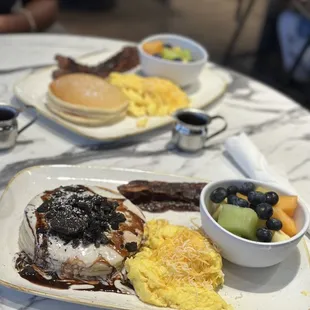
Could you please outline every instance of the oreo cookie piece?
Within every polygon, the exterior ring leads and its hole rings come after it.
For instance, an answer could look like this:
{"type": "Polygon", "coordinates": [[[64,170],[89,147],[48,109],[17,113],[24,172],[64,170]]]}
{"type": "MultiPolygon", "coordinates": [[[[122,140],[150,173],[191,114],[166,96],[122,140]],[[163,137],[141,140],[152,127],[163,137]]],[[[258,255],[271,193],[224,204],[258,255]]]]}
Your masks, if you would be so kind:
{"type": "Polygon", "coordinates": [[[125,246],[126,250],[129,252],[136,252],[138,249],[137,243],[135,242],[128,242],[130,243],[126,243],[125,246]]]}
{"type": "Polygon", "coordinates": [[[52,230],[66,236],[76,236],[87,228],[88,224],[88,219],[85,217],[79,217],[67,211],[60,211],[55,214],[55,216],[50,220],[49,224],[52,230]]]}

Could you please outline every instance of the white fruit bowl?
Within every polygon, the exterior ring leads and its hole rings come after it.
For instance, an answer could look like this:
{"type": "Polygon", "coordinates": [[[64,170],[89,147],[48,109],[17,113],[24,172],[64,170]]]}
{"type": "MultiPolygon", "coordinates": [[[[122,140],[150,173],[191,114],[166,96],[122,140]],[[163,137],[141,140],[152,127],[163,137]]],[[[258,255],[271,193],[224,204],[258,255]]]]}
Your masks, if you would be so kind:
{"type": "Polygon", "coordinates": [[[171,34],[159,34],[148,37],[141,42],[138,46],[141,68],[143,73],[148,76],[155,76],[165,78],[182,87],[188,86],[197,80],[208,59],[208,54],[204,48],[201,45],[187,37],[171,34]],[[190,50],[194,61],[186,63],[178,62],[155,57],[145,52],[142,45],[147,42],[155,41],[159,40],[164,43],[168,43],[174,46],[179,46],[182,48],[190,50]]]}
{"type": "Polygon", "coordinates": [[[207,236],[219,247],[222,256],[229,261],[238,265],[246,267],[268,267],[279,263],[285,259],[296,247],[299,242],[306,232],[309,226],[309,213],[306,205],[298,198],[298,206],[295,212],[294,218],[298,232],[295,236],[285,241],[271,243],[267,243],[252,241],[242,238],[231,233],[222,227],[214,220],[212,216],[214,205],[209,198],[212,191],[219,187],[227,187],[231,185],[241,186],[245,182],[252,182],[256,185],[274,191],[280,195],[294,195],[280,186],[273,184],[247,179],[234,179],[230,180],[223,180],[216,182],[212,182],[206,185],[203,190],[200,197],[200,208],[202,227],[207,236]]]}

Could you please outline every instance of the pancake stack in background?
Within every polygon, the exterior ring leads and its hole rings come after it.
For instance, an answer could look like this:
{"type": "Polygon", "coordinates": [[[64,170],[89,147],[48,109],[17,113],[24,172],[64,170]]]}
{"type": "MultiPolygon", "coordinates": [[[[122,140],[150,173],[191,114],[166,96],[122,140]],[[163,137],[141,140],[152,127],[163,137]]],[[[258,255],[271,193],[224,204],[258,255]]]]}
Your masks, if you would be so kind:
{"type": "Polygon", "coordinates": [[[90,127],[110,125],[121,120],[126,116],[128,105],[128,99],[119,88],[110,84],[103,79],[94,75],[82,73],[75,73],[59,77],[50,84],[47,97],[47,105],[48,109],[58,116],[72,123],[90,127]]]}

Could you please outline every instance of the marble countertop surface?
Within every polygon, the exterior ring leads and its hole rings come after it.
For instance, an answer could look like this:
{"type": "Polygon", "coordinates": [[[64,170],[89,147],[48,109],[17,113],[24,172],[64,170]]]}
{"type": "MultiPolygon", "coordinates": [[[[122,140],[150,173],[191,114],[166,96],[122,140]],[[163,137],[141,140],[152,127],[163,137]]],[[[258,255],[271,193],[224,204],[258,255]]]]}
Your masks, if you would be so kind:
{"type": "MultiPolygon", "coordinates": [[[[42,117],[32,126],[21,134],[14,149],[0,152],[0,194],[11,177],[24,168],[36,165],[59,164],[73,164],[131,168],[177,174],[214,180],[226,177],[242,176],[241,172],[232,164],[223,151],[223,141],[228,137],[243,132],[247,133],[272,165],[285,174],[304,199],[310,202],[310,114],[295,102],[267,86],[239,74],[219,69],[220,73],[225,75],[229,82],[227,93],[215,104],[207,109],[211,115],[219,114],[225,117],[229,125],[226,132],[209,141],[205,149],[198,154],[190,155],[166,149],[166,146],[171,136],[170,132],[157,131],[139,141],[128,141],[118,144],[97,144],[77,136],[65,133],[61,128],[42,117]]],[[[12,36],[2,35],[0,38],[0,101],[15,105],[19,104],[13,95],[13,84],[30,71],[28,70],[6,73],[1,71],[26,66],[35,66],[53,63],[54,53],[60,53],[75,56],[102,49],[110,50],[121,46],[124,42],[106,39],[92,38],[81,38],[76,36],[58,35],[18,35],[12,36]]],[[[15,309],[85,309],[88,307],[50,300],[21,293],[0,286],[0,309],[8,310],[15,309]]],[[[30,114],[22,114],[19,118],[20,126],[30,119],[30,114]]],[[[211,125],[211,131],[215,129],[211,125]]]]}

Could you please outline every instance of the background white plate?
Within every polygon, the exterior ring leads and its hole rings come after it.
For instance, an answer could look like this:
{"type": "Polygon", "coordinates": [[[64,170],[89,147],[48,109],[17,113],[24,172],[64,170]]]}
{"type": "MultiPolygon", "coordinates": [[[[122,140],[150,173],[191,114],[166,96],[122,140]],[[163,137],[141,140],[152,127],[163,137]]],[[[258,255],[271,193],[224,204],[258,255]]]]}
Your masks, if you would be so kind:
{"type": "MultiPolygon", "coordinates": [[[[14,92],[18,99],[31,106],[34,106],[40,114],[66,128],[76,133],[85,137],[102,141],[106,141],[115,140],[143,133],[153,129],[165,126],[172,122],[172,117],[150,117],[146,128],[137,128],[136,123],[137,119],[128,116],[122,121],[116,124],[104,127],[96,127],[94,128],[76,125],[64,120],[50,112],[46,106],[46,94],[49,84],[52,80],[51,76],[56,67],[48,67],[48,68],[36,71],[17,82],[14,88],[14,92]]],[[[185,90],[189,96],[192,103],[192,107],[199,108],[203,108],[212,103],[222,95],[223,95],[226,89],[226,81],[220,75],[207,66],[203,70],[197,83],[189,87],[185,90]]],[[[105,60],[115,54],[119,50],[99,53],[79,59],[79,62],[87,64],[96,64],[105,60]]]]}
{"type": "MultiPolygon", "coordinates": [[[[0,284],[25,292],[61,300],[93,306],[102,307],[109,309],[129,309],[133,310],[152,309],[161,309],[142,303],[134,296],[103,292],[91,292],[53,289],[33,284],[20,277],[14,268],[13,261],[14,254],[18,251],[18,231],[23,215],[23,211],[27,203],[36,195],[44,190],[54,188],[60,185],[79,184],[101,185],[115,189],[118,185],[126,183],[131,180],[139,179],[184,182],[201,182],[201,180],[196,180],[185,177],[160,174],[135,170],[104,168],[98,168],[82,166],[42,166],[25,169],[13,178],[4,192],[0,202],[0,246],[1,250],[0,261],[0,284]]],[[[310,295],[306,296],[310,289],[310,257],[306,247],[306,243],[302,241],[292,255],[282,263],[274,267],[259,269],[242,268],[224,261],[225,285],[219,292],[227,302],[232,304],[236,310],[264,310],[268,309],[297,310],[308,310],[310,303],[310,295]]],[[[165,213],[153,214],[145,212],[147,219],[156,218],[167,218],[171,223],[193,226],[192,222],[199,224],[199,212],[178,212],[170,211],[165,213]]]]}

